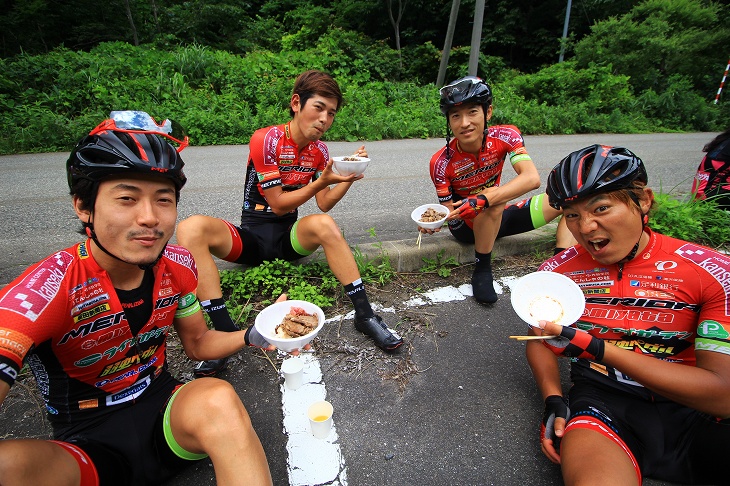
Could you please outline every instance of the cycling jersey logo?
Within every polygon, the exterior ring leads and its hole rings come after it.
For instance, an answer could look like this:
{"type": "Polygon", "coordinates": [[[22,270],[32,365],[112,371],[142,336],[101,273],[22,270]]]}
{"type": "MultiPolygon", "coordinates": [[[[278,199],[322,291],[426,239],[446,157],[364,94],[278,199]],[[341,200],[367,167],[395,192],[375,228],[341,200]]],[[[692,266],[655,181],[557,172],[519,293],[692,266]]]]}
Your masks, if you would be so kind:
{"type": "Polygon", "coordinates": [[[41,263],[34,272],[30,274],[9,290],[0,300],[0,308],[14,312],[34,322],[58,292],[67,270],[73,260],[73,256],[66,252],[59,252],[41,263]]]}
{"type": "Polygon", "coordinates": [[[82,259],[88,258],[89,254],[86,242],[84,242],[79,244],[78,249],[78,256],[82,259]]]}
{"type": "Polygon", "coordinates": [[[83,358],[74,362],[74,365],[80,367],[85,367],[90,366],[97,362],[101,359],[101,354],[96,353],[96,354],[91,355],[83,358]]]}
{"type": "Polygon", "coordinates": [[[730,335],[727,330],[725,330],[723,326],[716,321],[706,320],[699,325],[697,329],[697,334],[702,337],[707,338],[727,340],[730,335]]]}
{"type": "Polygon", "coordinates": [[[655,263],[655,267],[660,271],[670,270],[675,268],[677,267],[677,263],[673,261],[658,261],[656,262],[655,263]]]}
{"type": "Polygon", "coordinates": [[[105,312],[111,310],[111,306],[107,303],[102,304],[96,307],[83,312],[79,314],[73,318],[75,324],[76,323],[85,320],[105,312]]]}
{"type": "Polygon", "coordinates": [[[106,366],[99,375],[100,378],[126,369],[132,366],[142,363],[154,355],[159,346],[155,345],[140,354],[136,354],[106,366]]]}
{"type": "Polygon", "coordinates": [[[61,345],[65,344],[70,339],[74,339],[78,337],[84,337],[92,333],[97,332],[119,323],[125,318],[124,312],[119,312],[119,313],[107,315],[99,318],[94,321],[86,323],[75,329],[71,330],[62,337],[58,344],[61,345]]]}
{"type": "Polygon", "coordinates": [[[7,376],[13,381],[17,379],[17,371],[9,365],[4,363],[0,363],[0,373],[1,373],[7,376]]]}
{"type": "Polygon", "coordinates": [[[29,336],[14,330],[0,328],[0,350],[9,352],[15,356],[20,360],[22,360],[28,352],[33,344],[32,340],[29,336]]]}

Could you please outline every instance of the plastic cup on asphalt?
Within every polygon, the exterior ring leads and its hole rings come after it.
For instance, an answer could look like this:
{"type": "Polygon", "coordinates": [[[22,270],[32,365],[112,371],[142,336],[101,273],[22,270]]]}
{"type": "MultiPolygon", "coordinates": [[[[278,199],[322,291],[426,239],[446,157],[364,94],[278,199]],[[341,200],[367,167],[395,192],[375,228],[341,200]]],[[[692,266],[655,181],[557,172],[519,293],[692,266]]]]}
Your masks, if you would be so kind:
{"type": "Polygon", "coordinates": [[[329,401],[318,401],[309,406],[308,415],[312,433],[317,439],[325,439],[330,433],[333,421],[332,419],[333,407],[329,401]]]}
{"type": "Polygon", "coordinates": [[[304,364],[302,360],[296,357],[292,357],[283,361],[281,367],[281,372],[284,377],[286,389],[297,390],[303,383],[303,370],[304,364]]]}

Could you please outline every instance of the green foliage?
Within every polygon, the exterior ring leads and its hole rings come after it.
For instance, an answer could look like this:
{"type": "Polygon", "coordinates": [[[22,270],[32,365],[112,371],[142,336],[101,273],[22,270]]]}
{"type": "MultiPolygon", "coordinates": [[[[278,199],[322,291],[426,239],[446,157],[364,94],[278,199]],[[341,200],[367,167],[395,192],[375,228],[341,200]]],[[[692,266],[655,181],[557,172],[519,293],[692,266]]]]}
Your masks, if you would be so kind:
{"type": "MultiPolygon", "coordinates": [[[[220,270],[221,287],[229,311],[237,322],[246,322],[254,310],[253,301],[259,306],[265,306],[271,303],[283,293],[287,293],[289,300],[305,300],[325,309],[333,306],[342,293],[341,285],[330,269],[326,261],[313,259],[303,265],[278,259],[264,262],[260,265],[239,270],[220,270]]],[[[370,261],[357,247],[353,251],[363,283],[376,285],[384,285],[391,281],[396,275],[386,251],[382,247],[382,242],[375,244],[382,251],[377,261],[370,261]]],[[[374,229],[370,228],[371,237],[376,237],[374,229]]]]}
{"type": "Polygon", "coordinates": [[[495,87],[494,122],[515,124],[527,133],[566,134],[578,133],[611,132],[617,133],[650,130],[651,122],[635,110],[635,100],[627,83],[628,77],[612,74],[610,66],[598,66],[593,64],[583,69],[577,67],[573,60],[546,67],[532,75],[518,75],[495,87]]]}
{"type": "Polygon", "coordinates": [[[727,7],[701,0],[643,0],[624,15],[597,22],[591,29],[591,33],[576,44],[575,53],[579,66],[586,67],[592,63],[612,67],[617,74],[629,75],[631,84],[637,93],[652,89],[656,92],[664,92],[673,75],[682,76],[690,80],[692,86],[707,98],[715,91],[727,54],[726,48],[730,43],[730,30],[726,28],[727,7]],[[717,66],[716,76],[707,76],[710,66],[717,66]]]}
{"type": "Polygon", "coordinates": [[[418,270],[423,273],[435,273],[441,277],[446,278],[450,276],[453,268],[459,266],[458,261],[452,256],[443,259],[444,251],[442,248],[434,259],[423,257],[422,260],[424,261],[425,265],[418,270]]]}
{"type": "Polygon", "coordinates": [[[314,261],[304,265],[295,264],[280,259],[276,259],[244,270],[224,270],[220,272],[221,280],[221,288],[227,297],[227,305],[233,316],[244,311],[250,300],[266,305],[272,302],[283,293],[288,294],[288,298],[294,300],[306,300],[324,308],[332,306],[334,302],[334,292],[340,285],[325,262],[314,261]]]}
{"type": "Polygon", "coordinates": [[[664,193],[658,193],[656,197],[656,205],[652,212],[649,224],[653,230],[666,235],[711,247],[728,249],[728,242],[730,242],[730,212],[718,209],[717,204],[710,199],[706,200],[681,200],[664,193]]]}
{"type": "MultiPolygon", "coordinates": [[[[396,273],[392,266],[388,253],[384,250],[382,242],[379,241],[374,244],[380,251],[379,259],[371,260],[367,258],[358,247],[353,248],[353,253],[359,272],[364,283],[383,285],[391,281],[395,277],[396,273]]],[[[369,228],[369,236],[376,239],[376,233],[374,228],[369,228]]]]}
{"type": "MultiPolygon", "coordinates": [[[[293,80],[303,70],[316,67],[334,74],[346,99],[325,139],[346,141],[442,137],[446,126],[438,108],[438,91],[435,85],[441,54],[436,42],[406,42],[400,52],[393,49],[375,20],[387,12],[382,4],[368,0],[321,2],[314,1],[270,0],[253,4],[213,0],[172,0],[163,6],[140,0],[129,0],[139,38],[148,42],[137,47],[121,40],[101,43],[91,21],[75,29],[74,39],[86,39],[88,51],[58,47],[43,54],[18,54],[0,61],[0,154],[68,150],[112,110],[143,109],[158,118],[172,118],[186,127],[193,145],[244,144],[259,127],[286,122],[293,80]]],[[[596,22],[592,32],[575,43],[575,60],[546,66],[528,75],[514,69],[508,57],[480,54],[478,73],[491,83],[495,94],[493,123],[515,124],[526,134],[621,133],[686,130],[717,131],[725,129],[730,110],[728,103],[712,104],[726,58],[717,56],[730,42],[730,31],[719,24],[728,7],[699,0],[645,0],[623,15],[596,22]]],[[[562,3],[516,1],[523,7],[510,9],[510,2],[497,0],[492,11],[506,23],[484,37],[486,42],[521,50],[514,12],[523,12],[521,21],[529,23],[539,17],[553,23],[552,14],[563,8],[562,3]]],[[[58,25],[77,14],[64,4],[53,10],[45,0],[34,0],[27,6],[14,5],[0,23],[12,31],[29,27],[31,19],[40,15],[39,25],[58,25]]],[[[427,28],[433,15],[448,18],[448,5],[416,0],[407,2],[411,13],[427,28]]],[[[451,52],[446,80],[467,74],[470,47],[457,41],[451,52]]],[[[615,14],[627,9],[628,2],[585,1],[584,10],[615,14]]],[[[109,30],[111,39],[128,38],[131,27],[125,18],[109,30]]],[[[83,11],[103,18],[103,9],[89,0],[72,0],[83,11]]],[[[404,24],[403,37],[411,41],[427,34],[404,24]]]]}

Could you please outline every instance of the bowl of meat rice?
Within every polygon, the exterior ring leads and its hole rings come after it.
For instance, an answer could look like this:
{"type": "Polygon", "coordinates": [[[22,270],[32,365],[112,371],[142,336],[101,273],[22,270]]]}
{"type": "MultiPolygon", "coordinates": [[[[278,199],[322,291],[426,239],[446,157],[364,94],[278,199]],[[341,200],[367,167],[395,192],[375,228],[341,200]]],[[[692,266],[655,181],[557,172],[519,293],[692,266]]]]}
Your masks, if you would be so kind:
{"type": "Polygon", "coordinates": [[[283,351],[288,352],[302,348],[313,340],[324,325],[325,317],[321,308],[313,303],[301,300],[287,300],[277,302],[265,308],[256,316],[254,325],[256,329],[267,341],[283,351]]]}
{"type": "Polygon", "coordinates": [[[447,207],[439,204],[425,204],[418,207],[411,212],[411,217],[416,224],[421,227],[427,229],[435,229],[440,228],[444,224],[449,213],[450,212],[447,207]]]}

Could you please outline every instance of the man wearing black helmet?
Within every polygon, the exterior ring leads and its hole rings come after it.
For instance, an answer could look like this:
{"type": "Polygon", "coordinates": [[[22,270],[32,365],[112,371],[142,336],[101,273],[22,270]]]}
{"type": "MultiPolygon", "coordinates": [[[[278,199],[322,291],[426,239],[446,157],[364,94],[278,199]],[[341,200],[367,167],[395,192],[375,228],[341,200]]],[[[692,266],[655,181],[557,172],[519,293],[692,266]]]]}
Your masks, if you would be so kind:
{"type": "MultiPolygon", "coordinates": [[[[489,304],[496,302],[497,295],[494,289],[491,265],[491,254],[496,238],[521,233],[542,226],[560,214],[547,205],[545,195],[541,194],[505,209],[505,204],[539,187],[541,178],[525,147],[522,136],[517,127],[510,125],[487,126],[492,114],[492,94],[490,86],[477,77],[469,76],[456,80],[440,89],[440,108],[447,121],[447,142],[445,147],[432,156],[430,163],[430,174],[436,189],[439,202],[452,210],[448,217],[448,227],[454,237],[461,242],[474,244],[475,266],[471,281],[474,296],[478,303],[489,304]],[[503,164],[507,158],[518,176],[505,184],[500,186],[503,164]],[[450,140],[450,133],[454,134],[454,140],[450,140]]],[[[558,239],[557,245],[561,247],[571,243],[570,237],[558,239]]],[[[424,234],[439,231],[419,228],[424,234]]]]}
{"type": "Polygon", "coordinates": [[[647,225],[654,198],[642,160],[626,148],[595,145],[569,154],[550,172],[547,188],[550,204],[560,209],[578,245],[546,261],[539,269],[562,273],[576,282],[586,296],[586,308],[576,325],[565,327],[542,320],[530,333],[555,336],[541,342],[529,341],[526,355],[546,405],[540,437],[543,454],[561,466],[565,484],[601,484],[641,485],[643,476],[677,483],[728,484],[726,461],[730,432],[730,257],[707,248],[655,233],[647,225]],[[563,396],[556,355],[571,358],[571,386],[568,400],[563,396]]]}
{"type": "Polygon", "coordinates": [[[0,403],[5,400],[24,363],[30,367],[44,397],[54,440],[21,439],[0,441],[0,482],[4,485],[158,485],[192,462],[210,456],[219,484],[272,484],[264,449],[236,392],[226,381],[210,378],[183,384],[172,377],[166,366],[166,339],[173,326],[191,359],[212,359],[232,354],[245,346],[245,331],[236,335],[208,330],[196,297],[197,275],[193,259],[185,248],[166,244],[174,232],[180,190],[186,181],[179,152],[187,145],[187,139],[169,119],[160,125],[144,112],[112,112],[112,116],[79,142],[68,159],[67,172],[74,209],[88,239],[34,264],[0,292],[0,403]]]}

